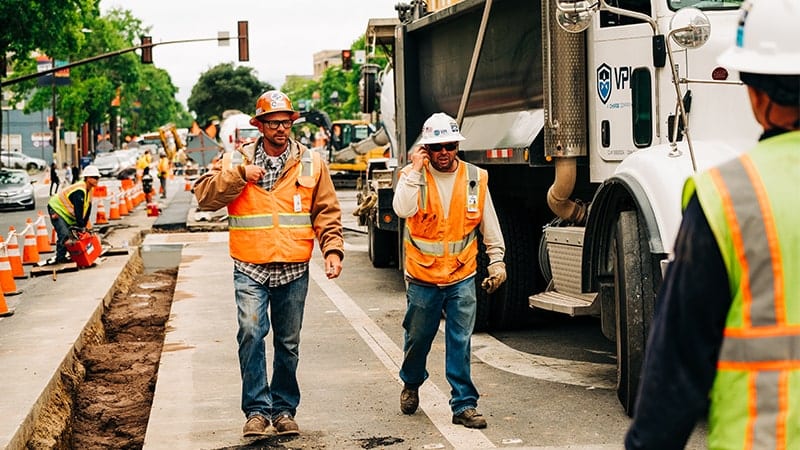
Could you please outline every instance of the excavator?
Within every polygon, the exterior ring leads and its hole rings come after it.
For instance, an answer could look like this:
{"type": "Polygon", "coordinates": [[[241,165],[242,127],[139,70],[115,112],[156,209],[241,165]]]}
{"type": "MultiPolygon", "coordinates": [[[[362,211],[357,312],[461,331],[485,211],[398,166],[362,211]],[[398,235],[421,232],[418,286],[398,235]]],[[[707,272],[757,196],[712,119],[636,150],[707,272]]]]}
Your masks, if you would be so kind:
{"type": "Polygon", "coordinates": [[[383,158],[389,150],[389,139],[386,130],[382,127],[376,131],[375,126],[365,121],[353,120],[342,120],[332,121],[325,111],[312,110],[301,113],[301,117],[295,122],[295,126],[304,123],[315,125],[324,130],[329,137],[324,149],[326,159],[334,182],[338,186],[352,187],[357,185],[359,180],[367,170],[367,164],[370,159],[377,158],[383,158]]]}

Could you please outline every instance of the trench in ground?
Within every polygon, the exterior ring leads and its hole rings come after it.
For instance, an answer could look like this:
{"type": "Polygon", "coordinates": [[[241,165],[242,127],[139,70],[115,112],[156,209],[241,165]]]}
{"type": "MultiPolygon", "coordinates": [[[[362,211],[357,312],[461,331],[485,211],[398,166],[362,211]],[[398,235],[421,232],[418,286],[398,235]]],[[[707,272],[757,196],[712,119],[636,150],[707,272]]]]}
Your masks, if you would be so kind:
{"type": "Polygon", "coordinates": [[[82,345],[65,358],[60,374],[36,418],[32,435],[26,444],[26,448],[71,449],[97,448],[142,449],[150,413],[167,320],[170,312],[177,274],[177,267],[150,270],[139,255],[134,255],[116,280],[113,291],[107,296],[101,319],[89,324],[83,332],[82,345]]]}

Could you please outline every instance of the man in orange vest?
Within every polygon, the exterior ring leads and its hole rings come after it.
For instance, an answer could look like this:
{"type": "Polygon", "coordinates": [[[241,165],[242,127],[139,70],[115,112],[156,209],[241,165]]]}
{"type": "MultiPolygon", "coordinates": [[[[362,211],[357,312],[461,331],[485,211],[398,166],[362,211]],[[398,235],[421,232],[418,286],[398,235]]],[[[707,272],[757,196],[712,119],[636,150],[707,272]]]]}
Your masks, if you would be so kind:
{"type": "Polygon", "coordinates": [[[743,3],[735,44],[718,58],[719,65],[737,71],[747,89],[754,116],[764,131],[757,146],[734,159],[689,178],[683,190],[684,214],[675,245],[675,257],[668,269],[656,304],[633,422],[625,440],[626,449],[683,449],[698,419],[708,414],[708,447],[712,449],[800,449],[800,247],[800,210],[797,206],[797,181],[800,176],[800,46],[800,4],[795,0],[760,0],[743,3]]]}
{"type": "Polygon", "coordinates": [[[471,354],[470,341],[476,319],[477,305],[475,277],[477,271],[478,231],[482,234],[489,262],[488,276],[480,285],[489,293],[494,292],[506,279],[504,259],[505,246],[488,188],[488,174],[484,170],[457,158],[458,142],[464,140],[455,121],[445,113],[435,113],[424,123],[420,145],[410,155],[411,163],[402,170],[393,201],[393,207],[398,216],[406,219],[404,244],[407,287],[407,310],[403,323],[405,331],[404,359],[400,372],[404,385],[400,399],[401,412],[413,415],[419,404],[418,389],[428,377],[426,361],[443,312],[445,317],[446,377],[452,388],[450,406],[453,414],[452,422],[471,428],[486,428],[487,422],[477,410],[478,392],[471,380],[470,361],[471,354]]]}
{"type": "Polygon", "coordinates": [[[297,435],[300,429],[294,419],[301,396],[296,375],[300,333],[309,277],[308,268],[316,236],[324,257],[324,267],[328,278],[337,278],[341,272],[344,246],[340,208],[327,167],[318,154],[290,138],[292,124],[299,116],[286,95],[278,91],[267,91],[256,100],[256,113],[251,122],[263,134],[256,142],[242,147],[244,164],[231,167],[228,153],[207,173],[197,180],[194,190],[200,209],[215,210],[227,205],[231,256],[234,260],[234,282],[239,328],[237,337],[242,384],[242,409],[247,419],[243,429],[244,436],[266,435],[270,420],[279,435],[297,435]],[[274,366],[271,383],[267,379],[265,341],[271,323],[274,336],[274,366]]]}
{"type": "Polygon", "coordinates": [[[96,166],[88,165],[82,171],[83,180],[76,183],[62,190],[51,197],[48,203],[48,211],[53,227],[56,231],[57,236],[56,255],[47,260],[47,264],[60,264],[68,262],[66,243],[71,237],[71,230],[84,230],[90,222],[92,203],[92,190],[98,185],[100,174],[96,166]]]}

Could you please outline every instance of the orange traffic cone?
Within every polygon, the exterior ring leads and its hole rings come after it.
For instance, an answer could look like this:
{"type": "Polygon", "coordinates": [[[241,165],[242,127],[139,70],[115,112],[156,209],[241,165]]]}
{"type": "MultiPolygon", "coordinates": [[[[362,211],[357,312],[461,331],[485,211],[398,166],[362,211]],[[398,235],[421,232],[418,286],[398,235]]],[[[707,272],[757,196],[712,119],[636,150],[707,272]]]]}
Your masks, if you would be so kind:
{"type": "Polygon", "coordinates": [[[192,189],[192,185],[191,181],[187,178],[185,178],[185,183],[184,190],[187,191],[191,191],[192,189]]]}
{"type": "Polygon", "coordinates": [[[32,221],[29,217],[26,222],[22,260],[22,264],[37,264],[39,261],[39,255],[32,221]]]}
{"type": "Polygon", "coordinates": [[[9,309],[5,300],[5,296],[0,293],[0,317],[6,317],[10,316],[14,314],[14,310],[9,309]]]}
{"type": "Polygon", "coordinates": [[[22,263],[22,259],[19,248],[17,236],[14,226],[9,226],[9,236],[7,246],[7,252],[14,278],[25,278],[26,276],[22,263]]]}
{"type": "Polygon", "coordinates": [[[8,258],[6,246],[4,244],[0,244],[0,287],[3,294],[9,295],[13,295],[21,293],[17,289],[15,281],[12,273],[11,266],[8,258]]]}
{"type": "Polygon", "coordinates": [[[119,204],[119,211],[121,216],[127,216],[130,212],[124,197],[125,197],[125,193],[124,190],[120,190],[119,193],[120,197],[119,204]]]}
{"type": "Polygon", "coordinates": [[[109,224],[106,214],[104,203],[105,203],[103,199],[98,199],[96,219],[94,223],[98,225],[103,224],[109,224]]]}
{"type": "Polygon", "coordinates": [[[132,212],[135,206],[133,203],[131,192],[128,188],[124,192],[125,200],[127,208],[130,214],[131,211],[132,212]]]}
{"type": "Polygon", "coordinates": [[[58,238],[56,229],[54,228],[52,228],[50,240],[50,245],[52,246],[56,246],[58,242],[58,238]]]}
{"type": "Polygon", "coordinates": [[[121,219],[119,208],[117,201],[117,194],[115,193],[110,196],[109,220],[117,220],[121,219]]]}
{"type": "Polygon", "coordinates": [[[40,254],[43,253],[51,253],[54,251],[52,248],[48,239],[47,227],[45,221],[43,213],[39,210],[39,215],[36,221],[36,232],[37,248],[40,254]]]}

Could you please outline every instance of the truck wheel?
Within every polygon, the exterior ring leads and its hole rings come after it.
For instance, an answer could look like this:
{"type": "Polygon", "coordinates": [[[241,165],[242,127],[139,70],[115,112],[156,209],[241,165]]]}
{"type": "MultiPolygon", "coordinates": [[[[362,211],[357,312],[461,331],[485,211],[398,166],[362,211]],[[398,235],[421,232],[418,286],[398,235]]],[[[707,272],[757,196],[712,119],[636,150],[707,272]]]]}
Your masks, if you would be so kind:
{"type": "Polygon", "coordinates": [[[531,230],[529,224],[535,222],[528,215],[526,209],[502,204],[494,204],[506,246],[505,261],[507,273],[507,282],[492,294],[487,294],[480,286],[481,281],[488,275],[488,259],[482,237],[479,241],[478,268],[476,277],[477,313],[475,331],[501,330],[517,328],[530,322],[535,314],[528,304],[528,297],[536,291],[536,286],[540,278],[537,261],[537,252],[535,243],[538,243],[539,236],[531,230]]]}
{"type": "Polygon", "coordinates": [[[378,268],[396,267],[397,263],[396,238],[396,233],[390,231],[378,229],[370,219],[367,225],[368,226],[369,252],[369,257],[373,267],[378,268]]]}
{"type": "Polygon", "coordinates": [[[642,217],[635,211],[623,211],[619,215],[615,231],[614,244],[614,285],[617,356],[617,391],[618,397],[626,413],[632,417],[640,380],[640,374],[644,358],[646,341],[653,312],[655,293],[654,286],[659,284],[661,278],[660,271],[654,270],[653,259],[649,248],[646,230],[642,217]]]}

